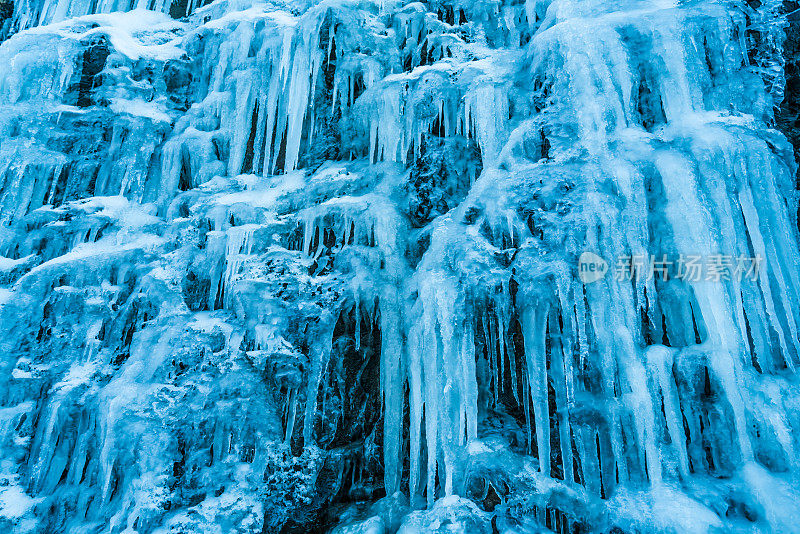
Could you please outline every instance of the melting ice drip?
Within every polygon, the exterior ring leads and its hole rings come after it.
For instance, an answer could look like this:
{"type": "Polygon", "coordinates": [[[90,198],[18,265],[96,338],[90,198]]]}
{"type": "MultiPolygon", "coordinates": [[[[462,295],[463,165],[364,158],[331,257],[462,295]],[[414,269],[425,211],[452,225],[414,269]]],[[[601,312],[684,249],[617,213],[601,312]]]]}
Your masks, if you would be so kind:
{"type": "Polygon", "coordinates": [[[254,532],[346,523],[356,531],[427,531],[446,523],[467,532],[620,529],[624,531],[795,530],[800,422],[796,369],[800,362],[800,281],[792,149],[770,123],[784,95],[782,46],[786,24],[782,2],[577,1],[378,3],[116,3],[19,1],[0,23],[0,81],[0,221],[2,344],[0,518],[20,531],[44,532],[95,527],[112,532],[201,531],[223,524],[254,532]],[[764,261],[758,279],[692,280],[606,277],[584,285],[574,267],[584,250],[605,259],[635,255],[760,256],[764,261]]]}

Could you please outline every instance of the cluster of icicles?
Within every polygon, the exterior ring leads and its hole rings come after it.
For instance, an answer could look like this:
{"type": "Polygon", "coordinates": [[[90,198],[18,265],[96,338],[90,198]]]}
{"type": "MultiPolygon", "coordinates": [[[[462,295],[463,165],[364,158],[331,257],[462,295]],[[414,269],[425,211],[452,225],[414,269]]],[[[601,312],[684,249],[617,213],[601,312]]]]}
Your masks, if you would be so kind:
{"type": "MultiPolygon", "coordinates": [[[[800,301],[800,280],[792,267],[798,259],[792,217],[782,199],[791,188],[792,163],[770,147],[781,139],[763,139],[757,121],[729,119],[711,112],[720,94],[707,96],[706,84],[736,76],[744,51],[727,48],[741,28],[713,6],[699,24],[679,18],[657,31],[655,14],[636,30],[660,35],[651,51],[667,64],[655,79],[605,68],[601,56],[594,67],[612,78],[599,90],[595,79],[580,79],[585,65],[566,65],[569,76],[548,73],[565,101],[612,113],[585,116],[576,126],[590,161],[584,165],[595,176],[579,175],[589,189],[604,181],[614,182],[627,208],[621,213],[596,196],[584,206],[583,227],[572,230],[572,248],[526,265],[526,243],[535,239],[513,205],[492,206],[484,215],[489,225],[508,228],[497,241],[519,249],[518,267],[530,269],[514,281],[509,271],[485,287],[458,267],[447,250],[474,246],[459,228],[463,206],[435,225],[431,245],[413,275],[404,282],[398,279],[396,233],[377,231],[375,215],[356,217],[337,230],[342,246],[351,242],[347,232],[374,236],[372,245],[382,249],[392,274],[361,297],[367,302],[379,299],[383,335],[381,378],[384,407],[385,480],[388,494],[400,489],[401,450],[410,453],[409,493],[435,500],[439,480],[441,496],[463,492],[467,444],[479,437],[482,391],[489,391],[489,404],[497,404],[505,389],[523,409],[530,453],[538,456],[540,472],[607,497],[617,484],[661,484],[664,479],[688,481],[694,472],[730,473],[755,463],[761,448],[785,460],[790,471],[796,463],[788,405],[769,406],[777,393],[759,388],[761,374],[792,371],[799,361],[797,312],[800,301]],[[609,280],[586,288],[572,278],[568,258],[583,246],[610,258],[639,253],[759,255],[768,263],[759,281],[671,282],[609,280]],[[619,138],[618,131],[637,124],[636,94],[616,91],[618,86],[641,92],[646,83],[665,88],[660,104],[667,126],[654,136],[639,128],[636,139],[619,138]],[[682,46],[688,30],[691,40],[715,38],[721,42],[691,50],[682,46]],[[664,236],[654,241],[647,232],[648,219],[662,219],[664,236]],[[407,448],[401,441],[407,387],[410,427],[407,448]],[[724,50],[724,56],[707,60],[698,56],[708,49],[724,50]],[[662,191],[663,203],[654,203],[646,189],[662,191]],[[411,306],[405,303],[403,290],[417,295],[411,306]],[[482,374],[476,363],[485,360],[490,372],[482,374]],[[702,64],[707,72],[690,76],[702,64]],[[615,140],[613,151],[602,139],[615,140]],[[689,145],[689,151],[669,147],[689,145]],[[511,339],[519,331],[522,343],[511,339]]],[[[400,133],[413,131],[413,113],[398,105],[397,94],[386,90],[370,142],[370,159],[400,159],[416,142],[400,133]]],[[[532,41],[551,54],[553,41],[566,58],[579,57],[563,50],[572,23],[568,20],[532,41]]],[[[311,237],[332,229],[321,222],[329,206],[321,205],[306,222],[306,253],[318,257],[321,248],[311,249],[311,237]]],[[[613,46],[611,62],[631,61],[618,34],[615,39],[584,45],[593,53],[613,46]]],[[[483,179],[511,195],[514,173],[485,174],[483,179]]],[[[328,353],[322,350],[309,384],[309,398],[314,398],[328,353]]],[[[476,109],[498,111],[497,98],[489,91],[476,109]]],[[[443,102],[438,120],[448,124],[456,114],[443,102]]],[[[478,126],[484,162],[495,158],[478,126]]],[[[473,131],[445,125],[445,135],[473,131]]],[[[559,169],[558,162],[541,164],[540,172],[559,169]]],[[[505,163],[514,162],[513,134],[505,163]]],[[[312,401],[305,410],[309,419],[317,408],[312,401]]],[[[465,103],[466,122],[473,113],[465,103]]],[[[503,131],[492,124],[485,132],[503,131]]]]}
{"type": "MultiPolygon", "coordinates": [[[[425,134],[473,139],[479,147],[485,169],[462,205],[432,224],[430,246],[414,269],[406,260],[405,223],[394,205],[379,195],[332,200],[300,212],[304,253],[312,259],[356,245],[380,250],[380,260],[353,276],[352,291],[358,301],[380,304],[385,486],[388,495],[402,489],[403,454],[409,454],[408,493],[428,499],[463,492],[468,443],[478,439],[482,412],[506,399],[522,409],[529,453],[538,456],[540,472],[605,497],[619,484],[660,484],[665,479],[688,480],[694,472],[729,472],[756,461],[761,446],[786,459],[787,471],[797,467],[788,407],[774,401],[788,382],[762,388],[762,376],[791,373],[800,362],[798,253],[792,217],[786,204],[793,168],[779,154],[786,141],[766,131],[760,115],[771,95],[742,81],[744,19],[711,1],[689,8],[640,10],[624,21],[568,0],[552,3],[542,24],[540,2],[530,0],[518,9],[541,27],[514,61],[462,63],[441,52],[435,65],[422,65],[418,54],[410,74],[355,51],[359,41],[378,45],[384,40],[342,3],[323,1],[299,17],[282,11],[254,12],[243,22],[212,21],[182,43],[200,65],[194,105],[179,119],[162,149],[158,188],[145,187],[164,215],[176,193],[221,174],[273,175],[302,169],[327,117],[353,116],[365,142],[348,147],[343,157],[408,164],[420,154],[425,134]],[[758,254],[766,266],[759,281],[700,283],[607,280],[583,287],[572,275],[572,261],[583,248],[610,259],[629,254],[758,254]],[[563,240],[553,246],[524,220],[517,184],[555,181],[568,174],[580,195],[580,216],[553,224],[563,240]],[[531,131],[550,136],[551,153],[540,161],[528,160],[524,145],[531,131]],[[550,93],[542,99],[521,96],[510,75],[540,78],[550,93]],[[470,264],[476,256],[514,249],[517,254],[508,269],[470,264]],[[330,100],[318,99],[324,74],[336,62],[330,100]],[[756,118],[725,115],[736,101],[751,103],[756,118]],[[510,102],[516,98],[532,116],[512,124],[510,102]],[[479,220],[464,224],[465,212],[480,204],[479,220]],[[656,94],[657,105],[642,105],[643,93],[656,94]],[[404,415],[409,417],[408,444],[404,443],[404,415]],[[491,237],[469,230],[486,225],[491,237]],[[643,49],[631,54],[631,43],[640,43],[643,49]]],[[[254,226],[227,229],[224,269],[212,284],[211,294],[232,294],[245,259],[252,251],[254,226]]],[[[303,429],[304,444],[312,444],[318,392],[331,352],[329,339],[312,346],[303,429]]],[[[420,43],[434,21],[415,3],[392,20],[397,55],[420,43]]],[[[24,10],[37,24],[74,16],[91,8],[63,0],[24,10]]],[[[26,211],[47,203],[62,166],[47,170],[47,183],[24,203],[26,211]]],[[[292,438],[298,393],[288,395],[286,440],[292,438]]],[[[4,215],[19,204],[19,195],[4,187],[4,215]]]]}

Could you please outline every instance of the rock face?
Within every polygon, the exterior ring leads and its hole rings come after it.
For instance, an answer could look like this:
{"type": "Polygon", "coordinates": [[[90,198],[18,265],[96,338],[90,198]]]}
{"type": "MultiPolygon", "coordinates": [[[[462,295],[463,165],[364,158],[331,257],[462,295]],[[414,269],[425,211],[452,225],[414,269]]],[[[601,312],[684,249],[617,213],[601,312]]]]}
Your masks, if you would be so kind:
{"type": "Polygon", "coordinates": [[[0,0],[0,525],[13,532],[210,532],[798,532],[800,455],[800,280],[795,183],[800,130],[797,1],[570,0],[384,2],[337,0],[262,3],[245,0],[183,1],[0,0]]]}

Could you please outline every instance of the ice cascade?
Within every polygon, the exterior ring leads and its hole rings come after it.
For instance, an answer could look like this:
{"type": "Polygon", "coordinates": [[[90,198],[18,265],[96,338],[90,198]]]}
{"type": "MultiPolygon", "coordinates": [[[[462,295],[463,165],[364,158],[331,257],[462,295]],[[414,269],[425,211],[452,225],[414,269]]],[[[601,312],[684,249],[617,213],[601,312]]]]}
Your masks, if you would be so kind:
{"type": "Polygon", "coordinates": [[[796,60],[787,53],[800,31],[795,1],[625,0],[425,1],[322,0],[318,2],[6,0],[0,12],[0,525],[21,533],[339,532],[798,532],[800,463],[800,252],[798,248],[797,145],[785,111],[797,108],[796,60]],[[605,262],[598,280],[581,278],[581,257],[605,262]]]}

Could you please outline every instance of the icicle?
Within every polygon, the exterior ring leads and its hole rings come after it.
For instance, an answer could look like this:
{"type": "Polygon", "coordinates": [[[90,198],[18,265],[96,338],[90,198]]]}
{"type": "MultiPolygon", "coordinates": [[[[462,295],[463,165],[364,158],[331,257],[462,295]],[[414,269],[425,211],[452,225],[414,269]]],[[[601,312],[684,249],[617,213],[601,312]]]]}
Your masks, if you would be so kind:
{"type": "Polygon", "coordinates": [[[478,391],[476,378],[474,333],[471,325],[465,325],[464,336],[461,342],[461,366],[462,374],[461,378],[462,404],[459,410],[459,414],[464,414],[465,425],[464,432],[459,426],[459,443],[463,445],[468,442],[478,438],[478,411],[477,407],[478,391]]]}
{"type": "Polygon", "coordinates": [[[317,73],[315,66],[318,62],[311,57],[308,43],[304,43],[294,50],[293,62],[294,66],[288,91],[288,99],[286,112],[288,120],[286,138],[286,148],[284,168],[284,172],[289,172],[297,168],[301,138],[303,130],[303,124],[309,104],[310,79],[316,77],[317,73]],[[312,73],[308,72],[311,65],[312,73]]]}
{"type": "Polygon", "coordinates": [[[552,380],[552,384],[555,394],[555,416],[557,420],[564,480],[569,484],[573,483],[572,472],[572,455],[568,397],[569,393],[568,380],[564,373],[567,358],[572,356],[567,353],[563,343],[565,336],[559,325],[559,318],[562,310],[558,307],[551,307],[547,328],[550,339],[550,367],[549,374],[552,380]]]}
{"type": "Polygon", "coordinates": [[[252,246],[252,235],[258,225],[246,225],[230,228],[227,232],[226,252],[225,257],[226,265],[222,284],[222,288],[227,298],[229,297],[231,284],[233,280],[238,274],[240,268],[245,257],[251,254],[252,246]]]}
{"type": "Polygon", "coordinates": [[[354,310],[355,318],[355,350],[360,350],[361,346],[361,320],[360,299],[358,295],[355,295],[355,306],[354,310]]]}
{"type": "Polygon", "coordinates": [[[303,442],[305,447],[309,447],[314,443],[313,436],[315,417],[317,410],[317,397],[324,373],[329,361],[331,349],[332,335],[325,336],[323,343],[313,346],[311,356],[310,354],[311,366],[308,377],[305,412],[303,422],[303,442]]]}
{"type": "Polygon", "coordinates": [[[287,445],[290,444],[294,431],[294,427],[296,419],[297,405],[297,392],[294,388],[290,388],[288,394],[288,401],[287,399],[288,407],[287,422],[284,441],[287,445]]]}
{"type": "Polygon", "coordinates": [[[577,327],[578,338],[580,359],[579,364],[579,370],[583,373],[588,356],[588,340],[586,331],[587,317],[586,305],[583,292],[583,284],[576,281],[573,285],[572,295],[575,306],[575,319],[577,327]]]}
{"type": "Polygon", "coordinates": [[[418,491],[421,471],[420,470],[422,425],[424,413],[423,408],[425,399],[422,375],[423,334],[420,330],[412,328],[408,336],[409,372],[408,376],[409,386],[409,414],[410,426],[409,431],[410,449],[409,494],[412,498],[418,495],[418,491]]]}
{"type": "Polygon", "coordinates": [[[492,406],[496,405],[496,403],[499,397],[499,389],[497,376],[499,375],[499,371],[496,368],[495,354],[491,331],[491,327],[489,323],[490,319],[490,315],[487,313],[483,313],[482,323],[483,337],[486,343],[487,357],[487,361],[489,365],[490,375],[492,378],[492,406]]]}
{"type": "MultiPolygon", "coordinates": [[[[381,331],[381,388],[384,404],[384,480],[387,495],[392,495],[399,490],[402,462],[401,454],[402,448],[402,431],[404,411],[404,394],[403,365],[404,355],[401,332],[402,324],[399,314],[400,304],[396,289],[389,287],[382,292],[380,303],[381,331]]],[[[410,417],[413,434],[414,419],[410,417]]],[[[409,402],[411,406],[414,401],[410,394],[409,402]]],[[[413,487],[410,495],[414,496],[413,487]]],[[[414,469],[412,460],[412,474],[414,469]]]]}
{"type": "Polygon", "coordinates": [[[501,341],[502,330],[501,329],[499,311],[495,308],[493,313],[489,316],[490,320],[490,338],[493,356],[496,360],[497,372],[497,392],[499,393],[503,391],[505,366],[504,363],[504,347],[501,341]]]}
{"type": "Polygon", "coordinates": [[[689,467],[688,456],[680,406],[675,384],[672,374],[673,358],[673,352],[668,348],[656,345],[648,348],[646,354],[647,365],[650,373],[656,375],[655,383],[663,400],[663,407],[666,420],[666,424],[672,446],[675,450],[678,460],[678,470],[682,479],[687,479],[689,475],[689,467]]]}
{"type": "Polygon", "coordinates": [[[563,279],[559,281],[557,292],[560,306],[560,312],[564,327],[561,338],[563,363],[562,370],[564,377],[564,385],[566,408],[572,408],[574,400],[574,374],[573,349],[574,331],[572,322],[571,307],[571,302],[568,298],[570,285],[569,279],[563,279]]]}
{"type": "Polygon", "coordinates": [[[550,476],[550,439],[549,432],[550,428],[548,398],[548,379],[546,367],[546,358],[545,343],[549,305],[545,303],[538,304],[525,309],[521,315],[530,393],[536,430],[539,464],[539,472],[550,476]]]}

